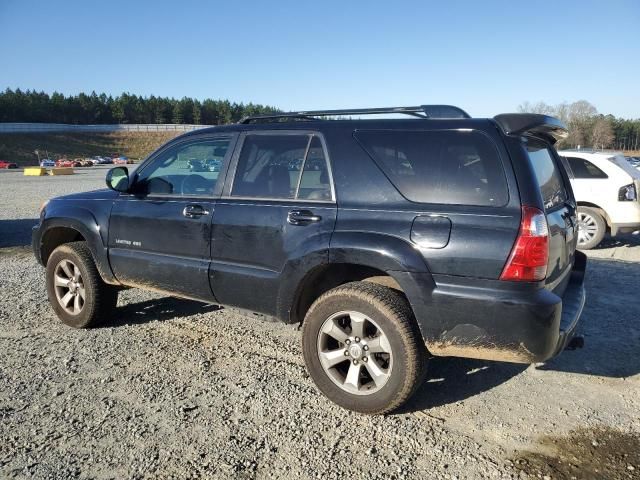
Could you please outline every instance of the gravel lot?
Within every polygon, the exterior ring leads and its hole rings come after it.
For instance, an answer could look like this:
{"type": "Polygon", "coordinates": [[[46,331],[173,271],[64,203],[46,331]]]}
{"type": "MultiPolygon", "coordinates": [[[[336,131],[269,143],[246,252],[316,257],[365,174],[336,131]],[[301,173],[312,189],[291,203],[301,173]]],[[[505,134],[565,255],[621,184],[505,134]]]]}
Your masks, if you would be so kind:
{"type": "Polygon", "coordinates": [[[588,298],[581,326],[586,342],[584,350],[568,351],[544,365],[527,366],[458,359],[433,359],[426,382],[404,411],[384,417],[368,417],[341,410],[319,394],[305,372],[298,331],[292,326],[262,322],[234,311],[134,290],[121,293],[117,315],[109,325],[89,331],[70,330],[56,319],[46,299],[43,269],[36,263],[27,244],[42,200],[66,193],[102,187],[105,169],[80,170],[74,177],[23,177],[20,172],[0,171],[0,361],[0,478],[381,478],[640,478],[640,238],[633,236],[607,241],[604,247],[589,253],[588,298]]]}

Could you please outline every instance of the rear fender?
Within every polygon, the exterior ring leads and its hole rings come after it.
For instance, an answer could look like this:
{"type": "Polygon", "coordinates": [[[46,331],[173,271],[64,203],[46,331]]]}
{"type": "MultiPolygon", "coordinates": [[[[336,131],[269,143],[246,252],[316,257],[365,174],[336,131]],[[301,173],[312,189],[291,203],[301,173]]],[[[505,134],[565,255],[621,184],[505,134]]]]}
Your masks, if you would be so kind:
{"type": "Polygon", "coordinates": [[[410,243],[399,238],[387,235],[353,232],[335,232],[332,238],[329,257],[331,263],[351,263],[374,268],[385,272],[397,282],[410,303],[419,328],[425,341],[436,334],[438,330],[437,324],[429,313],[432,295],[435,285],[433,278],[420,252],[410,243]]]}
{"type": "Polygon", "coordinates": [[[334,232],[331,240],[329,260],[330,263],[350,263],[373,267],[386,272],[392,271],[429,273],[428,268],[421,254],[411,243],[396,237],[388,235],[356,232],[334,232]]]}

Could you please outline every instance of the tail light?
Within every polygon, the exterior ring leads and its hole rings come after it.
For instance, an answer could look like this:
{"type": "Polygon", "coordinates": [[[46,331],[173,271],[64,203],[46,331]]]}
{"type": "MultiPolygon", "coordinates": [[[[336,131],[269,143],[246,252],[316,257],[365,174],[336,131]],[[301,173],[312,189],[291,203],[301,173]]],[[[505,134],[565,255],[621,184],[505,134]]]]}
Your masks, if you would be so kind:
{"type": "Polygon", "coordinates": [[[536,281],[543,280],[546,276],[549,251],[548,227],[545,214],[537,208],[523,205],[521,223],[519,232],[511,253],[501,275],[500,280],[521,281],[536,281]]]}
{"type": "Polygon", "coordinates": [[[634,184],[630,184],[622,187],[619,190],[618,201],[635,201],[637,198],[637,194],[636,189],[634,184]]]}

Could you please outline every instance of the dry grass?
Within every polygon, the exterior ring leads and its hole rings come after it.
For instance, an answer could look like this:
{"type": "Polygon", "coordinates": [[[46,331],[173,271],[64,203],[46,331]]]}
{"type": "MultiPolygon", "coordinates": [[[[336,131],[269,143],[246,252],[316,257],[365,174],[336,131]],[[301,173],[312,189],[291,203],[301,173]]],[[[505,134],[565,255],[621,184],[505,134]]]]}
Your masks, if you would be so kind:
{"type": "Polygon", "coordinates": [[[97,155],[104,155],[121,154],[134,159],[142,159],[161,145],[182,132],[114,132],[112,133],[61,133],[5,134],[0,135],[0,159],[17,163],[21,166],[37,164],[37,158],[34,152],[37,148],[41,153],[42,159],[47,151],[50,158],[56,159],[60,157],[74,158],[79,157],[89,157],[97,155]]]}

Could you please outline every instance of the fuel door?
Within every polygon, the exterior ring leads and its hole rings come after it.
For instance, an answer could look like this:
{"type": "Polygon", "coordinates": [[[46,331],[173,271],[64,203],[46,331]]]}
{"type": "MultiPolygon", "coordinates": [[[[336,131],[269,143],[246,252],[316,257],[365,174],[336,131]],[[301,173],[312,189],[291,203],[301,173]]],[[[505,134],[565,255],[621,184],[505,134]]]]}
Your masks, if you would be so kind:
{"type": "Polygon", "coordinates": [[[448,217],[440,215],[425,215],[415,217],[412,224],[411,233],[410,237],[412,242],[422,248],[439,249],[445,248],[449,241],[452,223],[448,217]]]}

